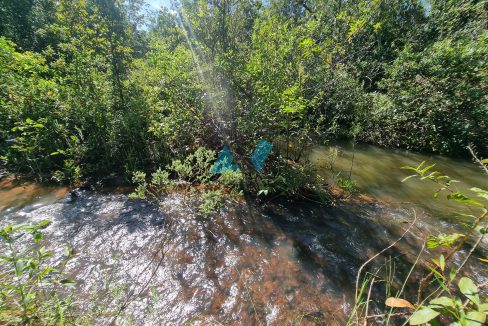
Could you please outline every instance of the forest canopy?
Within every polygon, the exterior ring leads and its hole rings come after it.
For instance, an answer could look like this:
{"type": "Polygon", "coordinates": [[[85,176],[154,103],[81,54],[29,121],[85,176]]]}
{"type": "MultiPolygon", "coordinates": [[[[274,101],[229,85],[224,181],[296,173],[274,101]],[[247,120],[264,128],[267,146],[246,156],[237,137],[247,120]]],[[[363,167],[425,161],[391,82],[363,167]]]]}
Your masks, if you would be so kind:
{"type": "MultiPolygon", "coordinates": [[[[150,170],[187,155],[201,145],[217,150],[227,143],[235,152],[247,155],[262,137],[277,143],[294,143],[295,158],[309,145],[344,138],[387,146],[459,156],[466,154],[466,146],[473,145],[481,155],[488,154],[488,5],[486,1],[466,0],[376,0],[372,1],[312,0],[307,1],[197,0],[172,1],[172,8],[152,12],[142,0],[0,0],[0,152],[2,163],[8,170],[27,174],[39,179],[52,178],[57,181],[75,183],[92,178],[97,179],[112,175],[131,175],[136,170],[150,170]]],[[[293,158],[287,148],[285,158],[293,158]]]]}

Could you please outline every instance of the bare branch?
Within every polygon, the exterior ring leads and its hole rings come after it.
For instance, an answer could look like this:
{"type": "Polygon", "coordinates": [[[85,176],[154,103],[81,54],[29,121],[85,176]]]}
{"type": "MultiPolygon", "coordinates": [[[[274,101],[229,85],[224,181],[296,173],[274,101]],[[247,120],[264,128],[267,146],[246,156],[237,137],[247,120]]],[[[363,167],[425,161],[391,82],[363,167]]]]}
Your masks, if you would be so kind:
{"type": "Polygon", "coordinates": [[[467,147],[474,160],[476,164],[478,164],[483,171],[487,174],[488,174],[488,169],[487,165],[483,163],[481,159],[476,155],[474,146],[472,145],[467,146],[467,147]]]}

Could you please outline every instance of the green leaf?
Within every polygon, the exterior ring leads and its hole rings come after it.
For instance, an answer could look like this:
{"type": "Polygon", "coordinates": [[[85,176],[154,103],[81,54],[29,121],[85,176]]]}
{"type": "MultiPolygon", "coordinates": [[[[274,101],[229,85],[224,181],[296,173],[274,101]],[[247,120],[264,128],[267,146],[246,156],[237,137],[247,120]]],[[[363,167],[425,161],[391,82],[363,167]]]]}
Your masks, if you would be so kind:
{"type": "Polygon", "coordinates": [[[443,255],[441,255],[439,261],[439,266],[443,272],[445,269],[445,259],[443,255]]]}
{"type": "Polygon", "coordinates": [[[416,175],[411,175],[409,176],[408,176],[401,180],[402,183],[412,178],[418,176],[416,175]]]}
{"type": "Polygon", "coordinates": [[[46,275],[52,272],[59,272],[59,270],[55,268],[49,267],[45,269],[40,273],[39,272],[38,279],[44,278],[43,277],[46,275]]]}
{"type": "Polygon", "coordinates": [[[472,187],[474,188],[470,188],[470,190],[476,193],[478,197],[480,197],[488,200],[488,191],[480,188],[472,187]]]}
{"type": "Polygon", "coordinates": [[[409,170],[417,172],[417,169],[413,167],[407,166],[402,166],[401,169],[409,170]]]}
{"type": "Polygon", "coordinates": [[[455,193],[450,194],[446,197],[449,199],[451,199],[457,202],[475,205],[480,207],[484,207],[484,205],[475,200],[469,198],[459,192],[455,192],[455,193]]]}
{"type": "Polygon", "coordinates": [[[440,313],[430,308],[424,308],[422,309],[417,311],[411,316],[409,321],[411,326],[412,325],[419,325],[424,324],[428,322],[437,317],[440,313]]]}
{"type": "Polygon", "coordinates": [[[5,261],[12,262],[16,260],[15,258],[4,256],[0,256],[0,259],[1,261],[5,261]]]}
{"type": "Polygon", "coordinates": [[[59,282],[64,285],[68,285],[71,286],[76,284],[77,283],[73,280],[68,279],[64,279],[59,282]]]}
{"type": "Polygon", "coordinates": [[[50,221],[48,220],[43,220],[37,224],[40,226],[38,227],[43,228],[49,225],[50,223],[50,221]]]}
{"type": "Polygon", "coordinates": [[[436,305],[446,307],[455,307],[455,305],[454,301],[450,298],[444,296],[432,300],[430,301],[430,305],[436,305]]]}
{"type": "Polygon", "coordinates": [[[485,313],[477,311],[471,311],[467,313],[466,320],[467,321],[466,326],[477,326],[482,325],[484,324],[486,320],[486,316],[485,313]]]}
{"type": "Polygon", "coordinates": [[[418,172],[422,175],[425,174],[425,173],[436,165],[435,163],[426,167],[420,171],[418,172]]]}
{"type": "MultiPolygon", "coordinates": [[[[434,275],[434,277],[442,288],[446,291],[448,292],[449,290],[446,285],[445,282],[446,281],[445,277],[440,274],[441,273],[435,272],[434,275]]],[[[430,269],[433,270],[434,272],[434,269],[430,269]]]]}
{"type": "MultiPolygon", "coordinates": [[[[437,277],[441,280],[445,280],[445,277],[438,271],[437,270],[437,269],[430,267],[428,268],[433,272],[435,277],[437,277]]],[[[438,265],[437,261],[434,259],[432,259],[433,262],[437,265],[438,265]]]]}
{"type": "Polygon", "coordinates": [[[456,276],[457,274],[455,269],[453,267],[450,271],[449,276],[449,280],[452,282],[456,276]]]}
{"type": "Polygon", "coordinates": [[[471,301],[478,305],[480,301],[478,293],[478,289],[474,282],[470,279],[466,277],[462,277],[464,278],[461,278],[458,284],[458,286],[461,292],[462,293],[471,301]]]}
{"type": "Polygon", "coordinates": [[[34,241],[35,243],[39,243],[43,238],[43,233],[38,231],[35,231],[33,234],[34,241]]]}
{"type": "Polygon", "coordinates": [[[25,268],[25,264],[24,261],[20,260],[19,260],[15,262],[16,275],[19,276],[23,274],[25,268]]]}
{"type": "Polygon", "coordinates": [[[483,303],[485,304],[479,304],[478,306],[478,310],[482,312],[487,312],[488,310],[488,303],[483,303]]]}

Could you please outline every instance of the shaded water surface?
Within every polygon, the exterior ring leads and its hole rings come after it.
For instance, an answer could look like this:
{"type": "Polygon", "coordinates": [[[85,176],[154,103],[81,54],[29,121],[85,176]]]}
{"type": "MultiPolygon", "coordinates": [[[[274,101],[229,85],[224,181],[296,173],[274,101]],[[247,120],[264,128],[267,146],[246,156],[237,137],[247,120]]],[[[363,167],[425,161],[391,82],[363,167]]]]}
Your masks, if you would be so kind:
{"type": "MultiPolygon", "coordinates": [[[[432,217],[414,205],[395,205],[372,201],[365,202],[353,201],[332,207],[323,207],[302,203],[286,203],[261,206],[249,203],[229,203],[227,210],[218,216],[206,219],[198,217],[182,196],[173,195],[163,200],[160,206],[141,201],[131,201],[123,194],[101,194],[89,191],[79,191],[68,195],[64,190],[39,187],[19,189],[4,182],[0,194],[0,224],[40,221],[47,218],[52,221],[46,230],[45,245],[61,259],[64,245],[71,244],[76,254],[66,267],[68,272],[77,282],[77,297],[83,310],[96,316],[100,324],[108,324],[118,313],[117,322],[130,321],[137,325],[183,325],[188,322],[204,325],[224,325],[345,324],[353,302],[355,277],[360,265],[400,236],[417,211],[417,220],[412,232],[388,253],[398,272],[398,282],[418,253],[426,234],[440,230],[447,232],[456,228],[449,220],[432,217]],[[21,195],[24,199],[12,200],[21,195]]],[[[361,187],[367,186],[373,172],[377,174],[378,189],[385,180],[386,169],[368,168],[361,180],[359,167],[353,171],[361,187]]],[[[465,271],[480,282],[488,280],[486,271],[471,262],[465,271]]],[[[394,195],[402,192],[392,182],[385,182],[385,193],[377,195],[383,198],[389,190],[394,195]]],[[[364,167],[366,158],[356,151],[357,164],[364,167]]],[[[410,154],[395,153],[396,160],[408,159],[410,154]]],[[[459,262],[464,257],[462,252],[454,258],[459,262]]],[[[375,186],[364,190],[374,195],[375,186]]],[[[380,303],[372,308],[378,311],[382,308],[380,303]]],[[[386,261],[381,257],[378,267],[386,261]]],[[[380,291],[372,296],[381,298],[380,291]]]]}
{"type": "Polygon", "coordinates": [[[401,150],[388,149],[366,144],[341,143],[340,145],[331,147],[317,146],[311,150],[310,160],[319,167],[321,172],[328,177],[338,173],[343,177],[348,177],[352,166],[351,176],[356,182],[361,191],[369,195],[384,201],[400,203],[410,202],[438,216],[444,217],[459,209],[459,204],[452,201],[447,200],[445,194],[441,194],[437,200],[432,194],[439,188],[436,184],[414,178],[402,183],[402,179],[415,173],[400,168],[404,166],[417,166],[422,162],[426,162],[426,166],[435,163],[435,167],[430,171],[438,171],[458,181],[453,183],[453,187],[469,196],[476,196],[468,189],[472,187],[488,188],[488,176],[482,173],[480,168],[474,164],[469,156],[464,159],[455,159],[437,155],[431,155],[401,150]]]}

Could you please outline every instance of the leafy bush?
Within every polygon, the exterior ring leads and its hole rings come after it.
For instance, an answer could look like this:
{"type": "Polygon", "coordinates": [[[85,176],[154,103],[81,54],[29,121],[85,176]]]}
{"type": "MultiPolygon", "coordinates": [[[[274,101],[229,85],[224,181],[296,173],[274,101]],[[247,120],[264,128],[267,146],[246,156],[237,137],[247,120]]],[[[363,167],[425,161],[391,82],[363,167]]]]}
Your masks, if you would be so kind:
{"type": "Polygon", "coordinates": [[[242,187],[244,180],[244,176],[242,172],[238,171],[226,170],[226,171],[222,173],[218,180],[220,184],[227,188],[231,190],[232,193],[236,194],[243,194],[240,190],[242,187]]]}
{"type": "Polygon", "coordinates": [[[210,171],[215,159],[215,152],[204,148],[198,148],[194,153],[190,154],[183,160],[175,160],[168,166],[166,170],[159,169],[151,175],[150,183],[146,181],[146,173],[142,172],[135,172],[133,176],[133,182],[136,186],[135,190],[130,196],[131,199],[149,199],[158,201],[161,197],[173,189],[178,190],[184,190],[184,194],[189,194],[189,199],[196,204],[200,213],[205,216],[209,216],[218,212],[223,208],[223,203],[225,199],[231,199],[242,195],[241,187],[243,178],[242,172],[236,171],[226,171],[218,177],[210,171]],[[171,174],[175,176],[176,180],[170,179],[171,174]]]}
{"type": "Polygon", "coordinates": [[[462,277],[458,283],[459,291],[465,296],[462,298],[452,295],[448,296],[440,296],[434,299],[430,300],[428,305],[423,305],[420,309],[413,313],[409,320],[410,325],[419,325],[432,322],[439,316],[445,316],[454,321],[450,324],[455,326],[466,325],[474,325],[472,326],[483,325],[486,321],[486,315],[488,312],[488,301],[484,302],[480,300],[479,290],[478,286],[468,277],[462,277]]]}
{"type": "MultiPolygon", "coordinates": [[[[65,292],[67,287],[75,282],[65,278],[60,268],[65,264],[65,260],[58,266],[54,266],[49,262],[53,254],[40,245],[43,238],[42,229],[48,225],[49,221],[45,220],[34,225],[9,225],[0,230],[0,237],[8,248],[0,260],[2,264],[2,274],[0,278],[0,323],[8,325],[37,325],[41,324],[52,325],[61,323],[70,316],[70,299],[65,292]],[[18,240],[30,235],[34,242],[31,246],[21,247],[17,245],[18,240]]],[[[66,251],[66,259],[70,255],[69,247],[66,251]]]]}
{"type": "Polygon", "coordinates": [[[351,178],[339,177],[341,176],[339,176],[337,183],[341,188],[351,194],[354,194],[359,192],[356,181],[351,178]]]}
{"type": "Polygon", "coordinates": [[[63,140],[64,128],[56,122],[61,118],[56,108],[59,97],[58,85],[50,77],[53,73],[46,64],[45,60],[41,55],[30,53],[20,53],[15,50],[15,44],[0,36],[0,87],[2,91],[0,98],[0,147],[3,153],[2,159],[10,170],[30,173],[34,176],[41,178],[43,173],[55,170],[60,161],[58,158],[49,156],[58,148],[63,146],[63,140]]]}
{"type": "Polygon", "coordinates": [[[387,146],[399,146],[411,149],[431,151],[446,154],[459,155],[466,152],[466,146],[474,144],[482,155],[488,153],[487,141],[488,137],[488,100],[486,96],[488,89],[487,79],[488,65],[485,59],[488,51],[487,31],[474,40],[464,39],[455,41],[448,39],[437,42],[421,52],[415,52],[407,47],[388,70],[388,76],[381,84],[387,93],[374,96],[374,110],[370,118],[370,124],[365,135],[366,139],[372,142],[387,146]]]}
{"type": "Polygon", "coordinates": [[[215,152],[206,148],[200,147],[193,153],[188,155],[183,161],[179,160],[174,160],[168,168],[171,171],[175,172],[180,180],[191,182],[205,183],[209,182],[213,175],[210,171],[212,164],[215,159],[215,152]]]}
{"type": "Polygon", "coordinates": [[[318,174],[315,166],[309,163],[296,163],[287,161],[280,157],[272,157],[266,170],[247,179],[246,184],[247,188],[255,191],[258,195],[268,195],[274,197],[285,197],[297,199],[301,199],[318,201],[322,203],[330,203],[330,198],[329,193],[324,187],[325,181],[318,174]]]}
{"type": "Polygon", "coordinates": [[[198,207],[198,211],[204,216],[208,217],[218,212],[223,208],[224,196],[221,190],[211,190],[201,193],[200,203],[198,207]]]}

